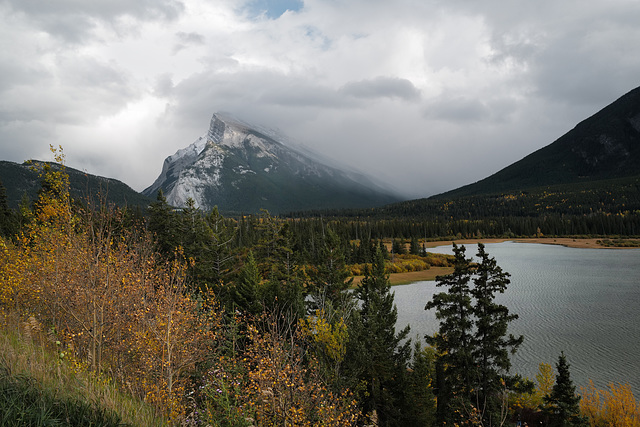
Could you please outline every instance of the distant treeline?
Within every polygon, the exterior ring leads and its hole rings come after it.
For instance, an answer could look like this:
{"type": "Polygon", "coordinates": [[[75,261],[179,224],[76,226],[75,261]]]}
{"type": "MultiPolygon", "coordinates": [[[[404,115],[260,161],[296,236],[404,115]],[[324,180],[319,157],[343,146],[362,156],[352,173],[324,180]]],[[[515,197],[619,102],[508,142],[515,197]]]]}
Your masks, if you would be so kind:
{"type": "Polygon", "coordinates": [[[352,239],[392,237],[408,239],[412,237],[431,239],[455,237],[527,237],[539,235],[558,236],[636,236],[640,234],[640,177],[629,178],[547,187],[532,190],[499,194],[470,196],[448,200],[435,198],[413,200],[368,210],[356,210],[300,212],[292,213],[288,217],[293,220],[320,218],[333,223],[352,239]]]}

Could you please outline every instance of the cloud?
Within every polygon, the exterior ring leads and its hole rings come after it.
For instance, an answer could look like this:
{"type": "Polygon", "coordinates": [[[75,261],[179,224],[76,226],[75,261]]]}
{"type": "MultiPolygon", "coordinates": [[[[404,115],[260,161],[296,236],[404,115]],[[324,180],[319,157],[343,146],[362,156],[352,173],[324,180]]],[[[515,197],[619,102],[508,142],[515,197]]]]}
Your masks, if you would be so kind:
{"type": "Polygon", "coordinates": [[[89,123],[102,115],[112,114],[118,111],[138,93],[124,73],[111,64],[102,63],[90,57],[62,55],[53,59],[51,68],[48,72],[35,73],[23,84],[17,84],[15,79],[11,89],[4,92],[5,98],[0,103],[4,107],[0,113],[0,122],[13,121],[40,121],[48,123],[73,124],[89,123]]]}
{"type": "Polygon", "coordinates": [[[473,98],[474,99],[459,97],[461,98],[444,98],[424,109],[426,118],[427,117],[456,122],[461,122],[487,120],[491,114],[487,105],[481,100],[473,98]]]}
{"type": "Polygon", "coordinates": [[[194,32],[188,32],[190,33],[182,32],[176,33],[176,37],[178,41],[175,45],[173,49],[173,53],[175,54],[182,50],[192,46],[204,45],[206,37],[201,34],[194,32]]]}
{"type": "Polygon", "coordinates": [[[381,76],[373,79],[346,83],[340,90],[347,95],[358,98],[369,99],[386,97],[387,98],[396,98],[410,101],[414,101],[420,99],[420,92],[409,80],[395,77],[385,77],[381,76]]]}
{"type": "Polygon", "coordinates": [[[184,4],[177,0],[94,0],[83,2],[72,0],[41,1],[37,0],[8,0],[4,2],[9,6],[11,12],[25,17],[36,27],[66,42],[81,43],[96,28],[98,23],[117,26],[119,20],[128,17],[138,21],[152,21],[159,20],[168,21],[175,20],[184,10],[184,4]]]}

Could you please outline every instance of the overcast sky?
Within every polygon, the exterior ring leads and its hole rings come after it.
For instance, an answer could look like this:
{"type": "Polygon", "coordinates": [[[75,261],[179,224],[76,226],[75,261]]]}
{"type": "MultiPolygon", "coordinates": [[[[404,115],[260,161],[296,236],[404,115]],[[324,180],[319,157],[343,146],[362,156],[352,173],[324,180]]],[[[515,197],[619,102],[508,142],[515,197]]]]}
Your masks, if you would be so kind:
{"type": "Polygon", "coordinates": [[[164,159],[206,132],[212,112],[224,111],[250,122],[278,129],[295,141],[327,157],[380,178],[412,197],[428,196],[482,179],[551,142],[640,83],[640,3],[636,0],[438,0],[0,0],[0,159],[21,162],[30,158],[52,160],[48,144],[63,145],[68,166],[121,180],[140,192],[158,177],[164,159]]]}

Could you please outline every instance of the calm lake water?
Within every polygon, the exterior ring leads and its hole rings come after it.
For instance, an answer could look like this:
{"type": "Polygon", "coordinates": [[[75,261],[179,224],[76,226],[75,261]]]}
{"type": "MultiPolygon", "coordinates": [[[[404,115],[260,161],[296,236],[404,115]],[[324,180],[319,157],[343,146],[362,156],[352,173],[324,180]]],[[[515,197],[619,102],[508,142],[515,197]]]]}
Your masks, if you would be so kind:
{"type": "MultiPolygon", "coordinates": [[[[541,361],[554,366],[561,351],[567,356],[573,381],[576,386],[585,386],[591,378],[598,388],[605,388],[610,382],[631,384],[635,398],[640,398],[640,249],[617,250],[611,249],[577,249],[551,245],[505,242],[485,245],[487,251],[503,269],[511,274],[511,283],[505,293],[497,296],[496,301],[507,306],[512,313],[518,314],[519,318],[511,323],[509,331],[515,335],[524,335],[524,343],[512,360],[512,371],[534,379],[541,361]]],[[[437,331],[438,324],[433,311],[425,311],[424,307],[434,294],[445,289],[436,287],[434,281],[393,287],[398,313],[398,328],[410,323],[412,337],[430,335],[437,331]]],[[[450,246],[428,249],[431,253],[452,253],[450,246]]],[[[468,245],[466,255],[471,256],[477,252],[477,245],[468,245]]]]}

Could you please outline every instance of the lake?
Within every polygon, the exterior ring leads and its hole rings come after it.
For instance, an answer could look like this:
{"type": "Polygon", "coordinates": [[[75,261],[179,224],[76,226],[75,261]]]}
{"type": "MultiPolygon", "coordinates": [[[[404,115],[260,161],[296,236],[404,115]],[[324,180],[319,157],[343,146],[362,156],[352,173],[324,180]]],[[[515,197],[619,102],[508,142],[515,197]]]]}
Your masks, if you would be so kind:
{"type": "MultiPolygon", "coordinates": [[[[515,335],[524,335],[524,342],[512,360],[512,372],[519,373],[534,380],[540,362],[550,363],[554,368],[560,352],[564,351],[569,363],[572,380],[576,386],[585,386],[591,378],[598,388],[605,388],[610,382],[630,384],[636,398],[640,398],[640,249],[577,249],[554,245],[505,242],[485,245],[487,251],[503,270],[511,274],[511,283],[505,293],[497,296],[496,301],[508,307],[512,313],[518,314],[519,318],[511,323],[509,332],[515,335]]],[[[434,294],[445,289],[435,287],[436,281],[392,287],[398,311],[398,328],[410,323],[412,337],[430,335],[437,331],[438,324],[433,310],[425,312],[424,307],[434,294]]],[[[435,253],[452,253],[451,246],[428,249],[435,253]]],[[[468,257],[476,254],[476,244],[466,246],[468,257]]]]}

